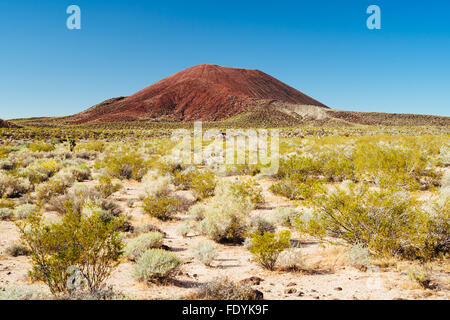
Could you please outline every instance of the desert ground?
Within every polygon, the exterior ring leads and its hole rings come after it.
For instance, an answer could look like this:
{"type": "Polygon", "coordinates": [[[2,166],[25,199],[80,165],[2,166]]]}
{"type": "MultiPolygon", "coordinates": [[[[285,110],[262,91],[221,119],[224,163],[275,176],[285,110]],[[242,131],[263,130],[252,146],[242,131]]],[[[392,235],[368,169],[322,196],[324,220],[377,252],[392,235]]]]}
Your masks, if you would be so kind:
{"type": "MultiPolygon", "coordinates": [[[[121,218],[121,228],[115,230],[123,247],[101,288],[113,292],[112,299],[225,299],[222,286],[235,286],[227,292],[228,298],[241,299],[255,298],[300,300],[307,299],[450,299],[450,266],[448,258],[449,239],[450,151],[448,128],[420,128],[379,131],[370,127],[362,127],[355,131],[337,128],[325,133],[319,128],[291,137],[285,133],[280,141],[280,168],[277,173],[264,174],[264,165],[223,166],[207,159],[200,165],[187,165],[172,152],[179,145],[164,134],[128,132],[116,137],[110,132],[90,132],[100,137],[88,138],[89,131],[55,129],[51,137],[46,129],[3,128],[0,149],[0,299],[63,299],[80,298],[67,289],[50,290],[46,272],[28,273],[33,269],[43,271],[43,265],[53,267],[51,260],[38,264],[38,258],[58,256],[52,248],[67,248],[55,238],[49,248],[41,244],[46,240],[19,226],[27,225],[41,230],[61,223],[71,209],[80,217],[100,216],[106,224],[121,218]],[[158,260],[161,265],[147,265],[143,258],[149,251],[159,255],[155,250],[171,253],[170,262],[158,260]],[[150,233],[158,240],[145,240],[150,233]],[[37,242],[43,246],[38,253],[37,242]],[[282,234],[289,238],[283,243],[282,234]],[[39,221],[33,225],[33,217],[39,221]]],[[[69,275],[63,273],[62,283],[66,283],[69,275]]],[[[106,298],[88,294],[86,298],[106,298]]],[[[217,142],[203,141],[205,146],[217,142]]]]}

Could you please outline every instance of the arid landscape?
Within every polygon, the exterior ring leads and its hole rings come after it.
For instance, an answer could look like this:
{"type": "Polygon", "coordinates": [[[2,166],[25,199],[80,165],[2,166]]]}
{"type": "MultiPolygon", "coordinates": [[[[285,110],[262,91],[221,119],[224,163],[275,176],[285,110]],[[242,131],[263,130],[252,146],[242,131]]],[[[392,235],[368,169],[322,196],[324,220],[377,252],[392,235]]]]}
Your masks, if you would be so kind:
{"type": "Polygon", "coordinates": [[[335,110],[260,71],[220,67],[215,65],[199,65],[171,76],[129,97],[112,98],[78,114],[66,117],[15,119],[0,122],[0,299],[205,299],[209,300],[304,299],[450,299],[449,231],[450,213],[450,117],[356,112],[335,110]],[[232,157],[241,155],[246,160],[239,164],[222,162],[232,140],[232,157]],[[195,140],[194,121],[202,121],[200,146],[195,140]],[[196,162],[194,150],[199,147],[210,152],[196,162]],[[257,161],[252,163],[252,145],[258,145],[257,161]],[[262,153],[271,154],[270,164],[261,160],[262,153]],[[277,160],[276,171],[268,170],[277,160]]]}

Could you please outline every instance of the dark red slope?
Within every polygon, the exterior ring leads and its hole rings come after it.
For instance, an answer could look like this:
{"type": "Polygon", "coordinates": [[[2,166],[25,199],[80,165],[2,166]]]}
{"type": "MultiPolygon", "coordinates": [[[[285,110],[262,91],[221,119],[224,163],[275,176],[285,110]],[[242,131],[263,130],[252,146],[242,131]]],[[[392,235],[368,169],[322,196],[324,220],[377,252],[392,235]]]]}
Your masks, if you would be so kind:
{"type": "Polygon", "coordinates": [[[255,100],[276,100],[295,104],[314,105],[324,107],[326,106],[295,89],[260,71],[222,67],[215,65],[199,65],[187,69],[162,80],[144,89],[129,97],[110,99],[83,112],[68,118],[76,123],[95,122],[125,121],[163,117],[176,120],[190,121],[197,120],[221,120],[242,112],[254,104],[255,100]]]}

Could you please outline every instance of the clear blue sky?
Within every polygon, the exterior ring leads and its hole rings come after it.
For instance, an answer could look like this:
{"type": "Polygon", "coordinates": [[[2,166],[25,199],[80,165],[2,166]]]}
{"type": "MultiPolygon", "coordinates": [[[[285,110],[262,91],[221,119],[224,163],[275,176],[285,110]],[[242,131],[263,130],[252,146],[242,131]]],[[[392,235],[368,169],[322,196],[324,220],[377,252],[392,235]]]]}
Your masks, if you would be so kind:
{"type": "Polygon", "coordinates": [[[334,108],[349,110],[433,114],[450,116],[450,0],[409,1],[403,0],[372,0],[248,1],[243,0],[173,1],[60,0],[40,1],[0,1],[0,118],[8,119],[20,117],[69,115],[83,110],[110,97],[129,95],[169,75],[196,64],[206,63],[261,70],[334,108]],[[66,8],[72,4],[79,5],[82,11],[82,30],[68,30],[66,26],[66,8]],[[382,30],[368,30],[366,26],[366,8],[372,4],[380,5],[382,15],[382,30]]]}

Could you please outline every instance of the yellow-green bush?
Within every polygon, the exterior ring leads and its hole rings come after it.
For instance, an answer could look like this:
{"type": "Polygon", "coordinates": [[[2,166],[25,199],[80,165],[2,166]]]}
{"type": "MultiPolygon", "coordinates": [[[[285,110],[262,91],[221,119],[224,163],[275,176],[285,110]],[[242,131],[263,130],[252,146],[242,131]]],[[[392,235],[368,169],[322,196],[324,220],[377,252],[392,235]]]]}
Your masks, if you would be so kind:
{"type": "Polygon", "coordinates": [[[306,232],[324,239],[328,236],[342,239],[350,244],[360,244],[379,255],[388,256],[401,256],[407,258],[419,258],[428,259],[436,255],[432,238],[429,234],[430,216],[423,211],[420,204],[405,193],[400,193],[390,189],[383,190],[370,189],[366,186],[357,186],[350,184],[345,188],[339,188],[335,191],[317,198],[314,213],[310,216],[300,217],[297,222],[300,231],[306,232]]]}
{"type": "Polygon", "coordinates": [[[286,249],[290,247],[290,239],[291,235],[290,231],[285,230],[277,233],[270,233],[266,232],[262,235],[257,231],[253,233],[251,240],[251,244],[248,249],[253,256],[255,261],[265,268],[273,270],[278,257],[281,252],[286,249]]]}
{"type": "Polygon", "coordinates": [[[123,218],[117,218],[106,223],[101,219],[101,214],[97,212],[87,215],[81,215],[70,210],[65,214],[60,223],[49,224],[44,221],[41,214],[33,213],[23,222],[17,224],[20,230],[22,243],[30,253],[32,268],[30,275],[32,279],[43,281],[54,295],[60,295],[71,291],[68,280],[76,266],[79,270],[81,278],[91,293],[95,293],[102,287],[121,257],[123,245],[118,230],[123,223],[123,218]]]}
{"type": "Polygon", "coordinates": [[[40,142],[36,142],[31,144],[28,147],[29,150],[33,152],[48,152],[56,150],[54,145],[40,142]]]}
{"type": "Polygon", "coordinates": [[[104,167],[107,174],[113,177],[121,179],[132,179],[140,181],[145,174],[148,170],[148,164],[146,160],[138,153],[132,150],[124,150],[112,153],[108,153],[103,160],[99,165],[100,167],[104,167]]]}
{"type": "Polygon", "coordinates": [[[165,196],[155,197],[157,196],[149,196],[143,199],[143,206],[144,212],[163,221],[167,220],[172,219],[178,210],[180,204],[178,200],[165,196]]]}

